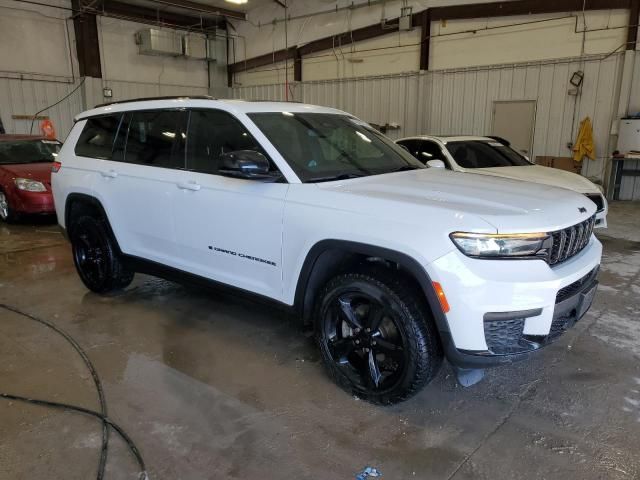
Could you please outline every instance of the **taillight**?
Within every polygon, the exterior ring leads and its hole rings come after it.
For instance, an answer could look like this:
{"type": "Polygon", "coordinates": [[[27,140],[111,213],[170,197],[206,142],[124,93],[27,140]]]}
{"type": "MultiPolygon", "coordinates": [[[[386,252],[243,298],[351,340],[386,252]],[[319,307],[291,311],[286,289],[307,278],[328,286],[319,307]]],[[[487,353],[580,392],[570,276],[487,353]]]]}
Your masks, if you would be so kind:
{"type": "Polygon", "coordinates": [[[61,162],[55,161],[54,161],[51,169],[52,173],[57,173],[60,169],[62,165],[61,162]]]}

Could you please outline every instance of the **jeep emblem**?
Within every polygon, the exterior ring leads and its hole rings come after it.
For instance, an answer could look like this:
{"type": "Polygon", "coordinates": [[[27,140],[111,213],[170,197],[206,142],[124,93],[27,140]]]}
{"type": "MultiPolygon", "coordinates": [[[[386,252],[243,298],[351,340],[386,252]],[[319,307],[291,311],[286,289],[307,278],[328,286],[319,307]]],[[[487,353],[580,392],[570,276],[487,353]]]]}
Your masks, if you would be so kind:
{"type": "Polygon", "coordinates": [[[585,213],[587,212],[586,208],[582,207],[579,207],[578,209],[580,213],[585,213]]]}

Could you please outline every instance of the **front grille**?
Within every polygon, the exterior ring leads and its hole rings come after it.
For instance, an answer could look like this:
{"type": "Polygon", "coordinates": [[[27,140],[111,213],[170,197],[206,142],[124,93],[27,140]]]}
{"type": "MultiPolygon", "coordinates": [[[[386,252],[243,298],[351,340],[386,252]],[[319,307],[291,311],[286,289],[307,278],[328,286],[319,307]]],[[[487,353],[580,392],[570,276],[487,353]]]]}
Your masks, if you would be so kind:
{"type": "Polygon", "coordinates": [[[552,341],[564,333],[573,325],[575,318],[575,310],[564,315],[556,317],[553,320],[550,329],[550,331],[546,339],[548,342],[552,341]]]}
{"type": "Polygon", "coordinates": [[[604,200],[601,194],[586,194],[584,195],[597,205],[597,212],[600,212],[604,210],[604,200]]]}
{"type": "Polygon", "coordinates": [[[597,273],[598,267],[596,267],[586,275],[571,284],[564,287],[558,291],[556,298],[556,304],[557,304],[569,298],[581,290],[597,273]]]}
{"type": "Polygon", "coordinates": [[[519,350],[519,342],[523,332],[525,322],[525,318],[517,318],[504,320],[485,322],[484,325],[485,339],[489,350],[496,354],[514,353],[519,350]]]}
{"type": "Polygon", "coordinates": [[[555,265],[565,261],[579,253],[587,245],[592,234],[595,223],[595,215],[580,223],[562,230],[551,232],[552,245],[547,258],[550,265],[555,265]]]}

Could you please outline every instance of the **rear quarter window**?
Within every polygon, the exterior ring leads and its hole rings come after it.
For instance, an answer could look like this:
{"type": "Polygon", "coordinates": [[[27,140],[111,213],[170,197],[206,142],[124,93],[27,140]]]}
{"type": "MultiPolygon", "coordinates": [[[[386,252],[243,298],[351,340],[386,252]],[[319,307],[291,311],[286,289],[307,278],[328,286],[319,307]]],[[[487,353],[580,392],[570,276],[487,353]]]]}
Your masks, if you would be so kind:
{"type": "Polygon", "coordinates": [[[113,114],[89,118],[86,122],[74,150],[76,155],[86,157],[111,160],[112,156],[113,144],[118,132],[118,128],[120,124],[122,114],[113,114]]]}

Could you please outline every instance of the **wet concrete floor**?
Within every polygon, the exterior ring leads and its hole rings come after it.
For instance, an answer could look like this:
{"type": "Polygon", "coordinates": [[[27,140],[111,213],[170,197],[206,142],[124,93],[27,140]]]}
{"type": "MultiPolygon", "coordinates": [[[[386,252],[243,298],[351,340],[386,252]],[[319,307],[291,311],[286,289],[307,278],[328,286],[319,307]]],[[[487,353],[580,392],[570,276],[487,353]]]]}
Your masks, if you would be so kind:
{"type": "MultiPolygon", "coordinates": [[[[105,298],[88,292],[75,274],[68,246],[51,223],[0,225],[0,300],[65,328],[86,350],[103,380],[110,416],[126,429],[140,447],[152,479],[352,479],[367,465],[379,468],[384,480],[415,479],[640,479],[640,242],[598,234],[605,247],[599,290],[592,310],[573,330],[527,362],[489,371],[484,381],[470,388],[459,387],[446,363],[437,379],[409,402],[387,408],[372,406],[345,394],[326,378],[312,340],[295,320],[279,310],[215,292],[196,290],[140,274],[124,293],[105,298]]],[[[95,479],[100,447],[100,422],[84,416],[0,399],[0,479],[95,479]]],[[[94,386],[80,359],[63,340],[38,324],[6,311],[0,311],[0,391],[98,408],[94,386]]],[[[121,440],[112,434],[106,479],[136,479],[136,464],[121,440]]],[[[640,229],[640,205],[613,205],[609,221],[620,231],[616,215],[640,229]]]]}

